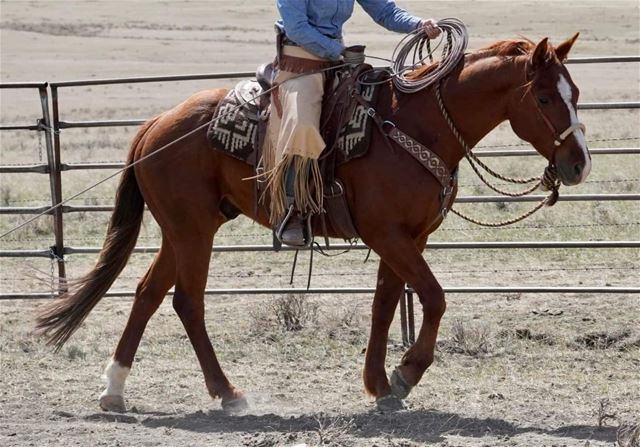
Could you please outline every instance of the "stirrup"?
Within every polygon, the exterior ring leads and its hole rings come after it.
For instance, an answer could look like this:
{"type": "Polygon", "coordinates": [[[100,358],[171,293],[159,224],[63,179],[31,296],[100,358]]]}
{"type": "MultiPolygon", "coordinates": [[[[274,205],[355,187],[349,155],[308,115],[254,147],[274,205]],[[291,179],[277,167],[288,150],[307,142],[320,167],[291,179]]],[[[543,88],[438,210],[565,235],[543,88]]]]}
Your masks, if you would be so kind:
{"type": "Polygon", "coordinates": [[[295,215],[296,211],[292,204],[289,208],[287,213],[275,232],[276,237],[281,244],[298,249],[308,248],[312,245],[311,228],[311,216],[301,217],[303,221],[302,230],[302,237],[303,243],[299,245],[297,244],[291,244],[284,241],[282,237],[284,232],[287,230],[287,226],[291,218],[295,215]]]}

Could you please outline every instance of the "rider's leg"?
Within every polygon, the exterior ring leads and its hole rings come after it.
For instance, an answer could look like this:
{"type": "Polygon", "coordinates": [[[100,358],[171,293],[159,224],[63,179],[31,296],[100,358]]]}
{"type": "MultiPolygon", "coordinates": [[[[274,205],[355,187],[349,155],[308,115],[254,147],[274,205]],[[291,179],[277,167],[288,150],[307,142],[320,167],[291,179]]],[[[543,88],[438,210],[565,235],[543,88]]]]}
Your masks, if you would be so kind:
{"type": "Polygon", "coordinates": [[[325,145],[319,129],[325,78],[321,72],[302,76],[298,73],[280,70],[275,81],[278,86],[278,91],[274,96],[275,111],[278,115],[270,125],[270,143],[273,149],[272,154],[265,150],[265,167],[270,174],[268,187],[271,199],[271,221],[278,229],[277,233],[282,242],[288,245],[303,246],[308,242],[309,235],[304,234],[304,220],[308,215],[320,212],[322,208],[322,181],[319,170],[318,159],[325,145]],[[273,159],[269,164],[268,158],[273,159]]]}

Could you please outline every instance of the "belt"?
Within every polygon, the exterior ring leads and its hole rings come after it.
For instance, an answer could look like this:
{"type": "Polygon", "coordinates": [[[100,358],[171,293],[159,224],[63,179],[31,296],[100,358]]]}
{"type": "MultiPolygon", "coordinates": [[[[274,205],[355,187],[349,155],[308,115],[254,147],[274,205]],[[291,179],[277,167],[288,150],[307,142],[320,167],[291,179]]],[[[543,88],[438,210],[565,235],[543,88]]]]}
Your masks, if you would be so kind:
{"type": "MultiPolygon", "coordinates": [[[[283,35],[282,42],[283,45],[297,46],[301,46],[295,42],[287,37],[286,35],[283,35]]],[[[342,38],[331,37],[333,36],[323,35],[326,37],[332,40],[340,41],[341,39],[342,38]]]]}
{"type": "Polygon", "coordinates": [[[286,55],[282,54],[278,61],[278,68],[285,71],[302,74],[303,73],[311,73],[330,68],[337,65],[337,62],[328,60],[315,60],[309,59],[286,55]]]}

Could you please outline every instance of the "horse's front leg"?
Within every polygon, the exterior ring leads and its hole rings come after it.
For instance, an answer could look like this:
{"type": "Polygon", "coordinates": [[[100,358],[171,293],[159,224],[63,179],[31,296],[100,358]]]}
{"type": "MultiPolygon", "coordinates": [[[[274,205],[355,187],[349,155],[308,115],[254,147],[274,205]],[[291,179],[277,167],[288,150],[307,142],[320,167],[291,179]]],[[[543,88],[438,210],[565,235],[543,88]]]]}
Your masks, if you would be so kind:
{"type": "Polygon", "coordinates": [[[363,376],[365,387],[368,393],[378,398],[382,398],[391,394],[391,390],[385,370],[385,361],[387,350],[388,332],[400,297],[404,290],[404,281],[381,259],[379,266],[376,290],[372,307],[372,320],[370,336],[367,348],[363,376]]]}
{"type": "MultiPolygon", "coordinates": [[[[446,308],[446,304],[443,290],[432,273],[421,253],[424,247],[424,241],[414,241],[409,235],[397,233],[387,233],[387,237],[377,243],[369,244],[397,276],[412,287],[418,295],[423,309],[423,322],[416,341],[412,347],[406,352],[400,364],[391,377],[391,391],[394,396],[402,399],[408,395],[410,391],[420,380],[423,374],[433,361],[435,345],[440,322],[446,308]]],[[[396,304],[399,297],[399,293],[396,299],[396,304]]]]}

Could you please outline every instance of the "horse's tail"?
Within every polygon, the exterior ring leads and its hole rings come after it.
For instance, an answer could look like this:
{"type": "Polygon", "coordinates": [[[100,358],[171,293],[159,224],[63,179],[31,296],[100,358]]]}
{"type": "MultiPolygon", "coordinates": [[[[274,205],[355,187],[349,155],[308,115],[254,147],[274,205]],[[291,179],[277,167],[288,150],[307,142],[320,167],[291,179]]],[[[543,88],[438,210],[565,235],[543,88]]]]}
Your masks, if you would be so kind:
{"type": "MultiPolygon", "coordinates": [[[[78,328],[94,307],[101,299],[111,286],[126,264],[135,246],[143,217],[144,203],[133,169],[129,168],[124,171],[118,187],[115,202],[115,209],[111,217],[105,241],[94,269],[79,280],[73,282],[69,291],[45,306],[38,314],[35,327],[47,340],[47,344],[54,346],[57,352],[78,328]]],[[[146,123],[137,134],[131,145],[127,164],[133,162],[137,147],[156,118],[146,123]]]]}

